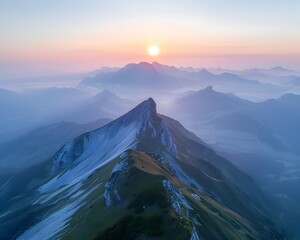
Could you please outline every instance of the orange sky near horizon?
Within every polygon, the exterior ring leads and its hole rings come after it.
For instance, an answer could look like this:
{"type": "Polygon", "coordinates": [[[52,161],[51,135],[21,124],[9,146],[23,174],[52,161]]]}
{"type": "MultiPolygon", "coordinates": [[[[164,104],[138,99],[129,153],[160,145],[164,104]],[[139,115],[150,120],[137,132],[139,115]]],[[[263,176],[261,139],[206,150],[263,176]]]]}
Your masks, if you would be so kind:
{"type": "Polygon", "coordinates": [[[38,3],[32,0],[25,3],[12,0],[4,4],[0,2],[0,29],[3,34],[0,40],[0,75],[12,77],[16,74],[21,76],[25,70],[28,75],[46,75],[64,72],[76,72],[89,71],[106,66],[123,66],[130,62],[155,61],[165,64],[180,66],[233,68],[268,67],[279,65],[296,69],[300,69],[300,32],[295,30],[299,28],[300,20],[297,7],[300,11],[300,3],[294,0],[280,1],[272,1],[272,4],[255,0],[251,3],[236,4],[236,0],[203,1],[189,0],[185,3],[175,0],[170,4],[160,1],[142,1],[132,0],[130,5],[128,2],[119,0],[113,3],[103,3],[92,0],[87,4],[78,0],[73,0],[71,6],[67,1],[47,0],[38,3]],[[155,57],[148,56],[147,49],[152,44],[158,45],[161,53],[155,57]],[[254,7],[255,3],[260,8],[254,7]]]}

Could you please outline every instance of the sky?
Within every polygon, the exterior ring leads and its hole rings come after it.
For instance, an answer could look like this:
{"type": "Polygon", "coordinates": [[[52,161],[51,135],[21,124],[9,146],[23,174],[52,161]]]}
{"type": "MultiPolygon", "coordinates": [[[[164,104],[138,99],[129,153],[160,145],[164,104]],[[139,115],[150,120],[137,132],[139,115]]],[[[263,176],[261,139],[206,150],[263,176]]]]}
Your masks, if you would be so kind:
{"type": "Polygon", "coordinates": [[[163,0],[114,0],[110,1],[92,0],[28,0],[24,1],[14,0],[0,0],[0,80],[4,79],[87,71],[91,71],[106,66],[122,66],[130,62],[153,61],[176,66],[217,67],[236,69],[256,67],[270,67],[278,65],[295,69],[300,69],[300,0],[163,0]],[[147,48],[152,44],[157,44],[162,52],[156,57],[150,57],[147,53],[147,48]]]}

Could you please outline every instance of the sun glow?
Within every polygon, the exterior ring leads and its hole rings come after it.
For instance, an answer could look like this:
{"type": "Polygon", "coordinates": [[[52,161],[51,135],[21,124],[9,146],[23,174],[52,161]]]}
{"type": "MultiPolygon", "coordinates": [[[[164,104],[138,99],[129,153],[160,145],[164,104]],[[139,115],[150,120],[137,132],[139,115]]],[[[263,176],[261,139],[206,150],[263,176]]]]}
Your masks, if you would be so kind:
{"type": "Polygon", "coordinates": [[[148,49],[148,54],[151,56],[155,56],[159,55],[160,51],[159,47],[156,45],[151,45],[148,49]]]}

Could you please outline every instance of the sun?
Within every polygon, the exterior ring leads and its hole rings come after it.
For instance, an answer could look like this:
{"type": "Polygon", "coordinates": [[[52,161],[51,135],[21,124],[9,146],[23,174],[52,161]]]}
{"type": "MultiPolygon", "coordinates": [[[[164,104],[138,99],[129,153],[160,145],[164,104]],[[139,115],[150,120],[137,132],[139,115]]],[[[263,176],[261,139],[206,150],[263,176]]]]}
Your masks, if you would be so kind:
{"type": "Polygon", "coordinates": [[[148,54],[151,56],[155,56],[159,55],[160,51],[159,47],[156,45],[153,45],[149,46],[148,50],[148,54]]]}

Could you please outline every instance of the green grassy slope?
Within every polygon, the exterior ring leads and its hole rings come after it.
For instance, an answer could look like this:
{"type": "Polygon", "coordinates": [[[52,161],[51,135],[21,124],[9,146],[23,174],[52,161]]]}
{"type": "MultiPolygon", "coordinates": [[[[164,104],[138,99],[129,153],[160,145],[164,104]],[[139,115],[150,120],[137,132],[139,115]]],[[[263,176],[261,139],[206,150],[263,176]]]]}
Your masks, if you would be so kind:
{"type": "Polygon", "coordinates": [[[255,229],[252,224],[234,212],[223,206],[204,193],[185,185],[176,178],[166,168],[143,152],[129,151],[130,153],[127,158],[128,164],[127,168],[119,175],[115,187],[119,192],[121,199],[117,201],[111,206],[107,207],[103,195],[105,182],[109,179],[110,168],[120,160],[119,158],[115,160],[108,165],[93,174],[85,184],[98,185],[97,189],[91,194],[90,194],[84,207],[79,210],[72,219],[69,225],[65,230],[62,239],[180,239],[190,239],[192,230],[195,228],[199,235],[207,239],[262,239],[262,236],[255,229]],[[171,183],[186,202],[179,202],[181,210],[177,212],[172,205],[172,195],[163,185],[163,180],[167,180],[171,183]]]}

